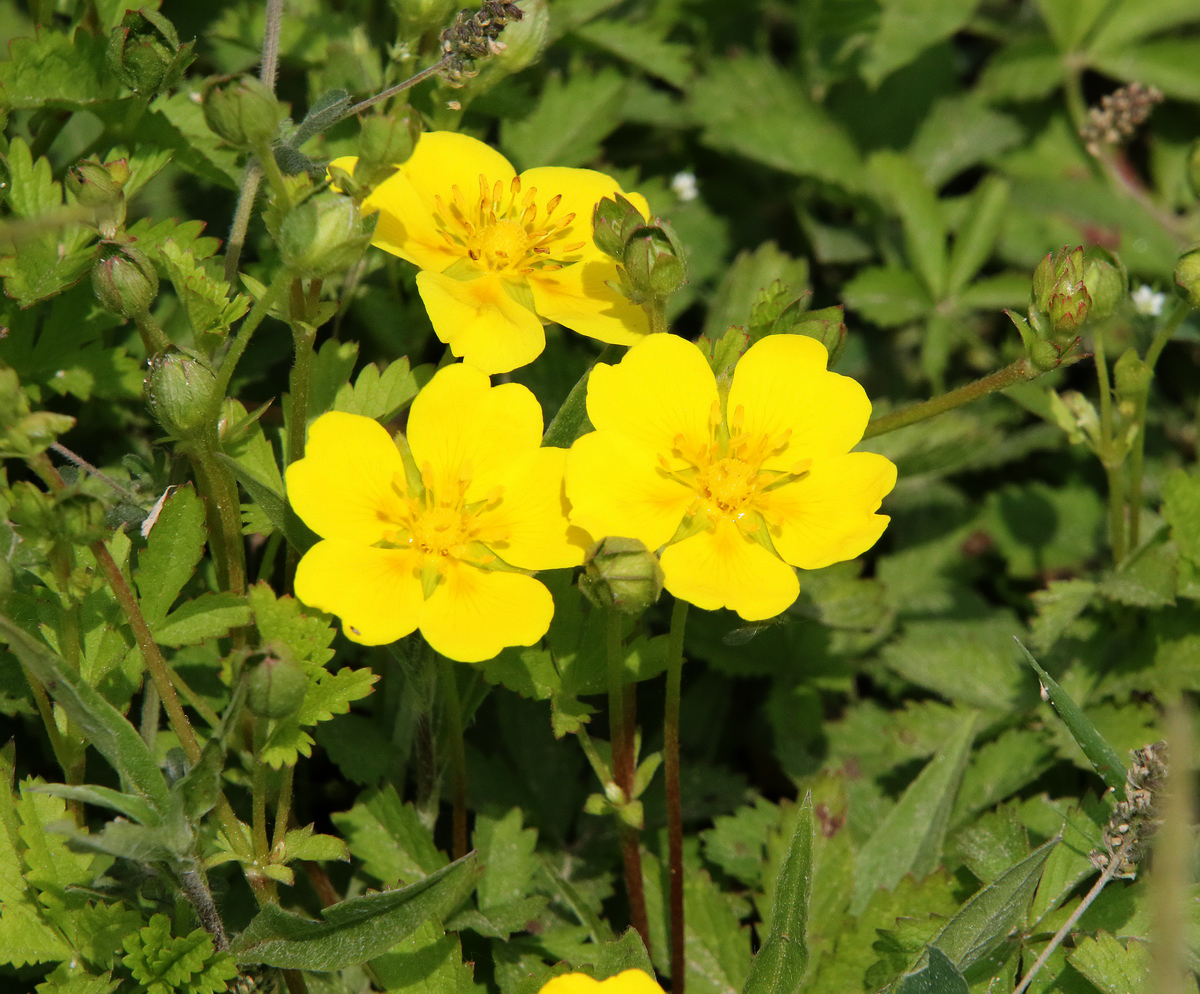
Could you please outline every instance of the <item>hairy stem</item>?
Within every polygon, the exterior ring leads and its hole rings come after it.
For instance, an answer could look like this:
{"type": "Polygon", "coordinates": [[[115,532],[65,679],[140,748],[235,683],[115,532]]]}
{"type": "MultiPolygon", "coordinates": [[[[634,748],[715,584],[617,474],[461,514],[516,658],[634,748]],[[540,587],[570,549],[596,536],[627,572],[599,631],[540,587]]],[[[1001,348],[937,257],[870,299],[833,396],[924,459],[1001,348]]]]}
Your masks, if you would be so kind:
{"type": "Polygon", "coordinates": [[[667,804],[671,965],[672,994],[685,994],[685,941],[682,814],[680,792],[679,724],[683,655],[683,644],[688,608],[687,601],[676,599],[673,607],[667,654],[666,696],[664,718],[664,768],[667,804]]]}

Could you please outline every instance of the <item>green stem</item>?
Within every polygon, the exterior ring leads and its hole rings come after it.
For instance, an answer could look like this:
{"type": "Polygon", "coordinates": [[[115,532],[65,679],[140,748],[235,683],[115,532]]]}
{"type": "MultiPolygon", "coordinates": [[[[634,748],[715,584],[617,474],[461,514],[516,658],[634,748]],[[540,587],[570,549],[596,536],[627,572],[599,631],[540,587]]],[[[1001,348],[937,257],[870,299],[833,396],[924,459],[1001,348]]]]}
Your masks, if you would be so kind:
{"type": "Polygon", "coordinates": [[[432,76],[444,68],[449,58],[445,57],[438,62],[413,76],[385,90],[350,107],[342,117],[341,120],[360,113],[374,105],[400,93],[432,76]]]}
{"type": "Polygon", "coordinates": [[[262,173],[257,161],[252,158],[245,167],[232,221],[226,242],[226,252],[224,266],[224,277],[226,282],[233,286],[236,280],[241,257],[262,173]]]}
{"type": "MultiPolygon", "coordinates": [[[[632,803],[635,793],[635,762],[632,729],[626,719],[625,681],[621,615],[615,610],[609,609],[606,618],[606,646],[610,734],[612,747],[614,780],[622,793],[624,804],[632,803]]],[[[618,824],[631,922],[649,951],[650,940],[641,861],[639,832],[635,826],[619,817],[618,824]]]]}
{"type": "Polygon", "coordinates": [[[672,994],[685,994],[685,937],[682,832],[682,816],[680,792],[679,724],[684,637],[688,608],[687,601],[676,599],[673,607],[667,654],[666,695],[664,713],[664,768],[667,806],[670,920],[671,926],[671,968],[672,994]]]}
{"type": "Polygon", "coordinates": [[[293,327],[294,351],[294,363],[290,377],[291,411],[288,427],[288,464],[295,462],[304,457],[311,378],[316,361],[314,346],[316,330],[298,324],[293,327]]]}
{"type": "Polygon", "coordinates": [[[1098,382],[1100,409],[1099,413],[1100,435],[1098,454],[1106,474],[1108,490],[1108,510],[1110,541],[1114,564],[1120,564],[1125,556],[1125,498],[1122,465],[1124,460],[1119,443],[1115,441],[1112,388],[1106,354],[1104,328],[1098,326],[1093,332],[1094,356],[1098,382]]]}
{"type": "Polygon", "coordinates": [[[446,744],[451,775],[452,797],[453,859],[459,859],[467,854],[466,764],[461,705],[455,662],[438,655],[446,730],[446,744]]]}
{"type": "Polygon", "coordinates": [[[645,307],[648,316],[650,333],[666,333],[669,329],[666,312],[666,298],[654,298],[646,303],[645,307]]]}
{"type": "Polygon", "coordinates": [[[873,419],[869,422],[863,437],[870,438],[896,430],[931,418],[1018,383],[1034,380],[1044,372],[1031,365],[1026,358],[1022,357],[1009,365],[971,383],[931,399],[873,419]]]}
{"type": "Polygon", "coordinates": [[[269,143],[265,143],[255,149],[256,160],[263,174],[267,180],[276,207],[280,212],[281,217],[292,205],[287,184],[269,143]]]}
{"type": "Polygon", "coordinates": [[[294,766],[284,766],[282,773],[274,820],[272,840],[272,851],[281,847],[285,841],[289,822],[295,769],[294,766]]]}
{"type": "Polygon", "coordinates": [[[165,352],[171,348],[171,342],[157,321],[148,311],[133,317],[148,357],[165,352]]]}
{"type": "Polygon", "coordinates": [[[206,416],[215,429],[219,422],[225,397],[237,365],[249,344],[252,335],[274,305],[278,297],[291,282],[292,274],[285,269],[278,274],[262,297],[257,301],[241,325],[219,368],[206,416]]]}
{"type": "Polygon", "coordinates": [[[246,593],[246,567],[239,494],[236,482],[229,470],[214,454],[218,444],[215,438],[203,439],[188,449],[188,455],[192,459],[198,484],[209,515],[210,540],[219,574],[225,579],[225,588],[240,596],[246,593]]]}
{"type": "MultiPolygon", "coordinates": [[[[264,868],[270,863],[271,853],[266,830],[266,814],[268,789],[267,766],[261,759],[261,753],[266,744],[269,719],[259,717],[254,723],[253,748],[255,759],[251,785],[252,793],[252,810],[251,831],[254,861],[257,867],[264,868]]],[[[277,900],[275,881],[264,874],[259,873],[260,899],[264,898],[272,903],[277,900]]]]}
{"type": "Polygon", "coordinates": [[[1180,300],[1170,316],[1157,330],[1145,357],[1145,363],[1153,369],[1166,345],[1171,339],[1175,332],[1191,310],[1190,304],[1184,300],[1180,300]]]}

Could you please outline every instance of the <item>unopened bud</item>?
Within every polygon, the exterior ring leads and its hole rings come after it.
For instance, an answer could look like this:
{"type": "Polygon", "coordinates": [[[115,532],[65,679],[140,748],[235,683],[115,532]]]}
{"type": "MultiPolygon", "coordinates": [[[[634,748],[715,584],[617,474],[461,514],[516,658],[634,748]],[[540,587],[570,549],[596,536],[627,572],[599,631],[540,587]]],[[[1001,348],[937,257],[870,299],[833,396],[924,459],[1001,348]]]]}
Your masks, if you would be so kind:
{"type": "Polygon", "coordinates": [[[640,615],[656,601],[663,588],[663,573],[657,557],[637,539],[621,537],[608,537],[595,544],[589,551],[584,571],[580,578],[580,589],[593,604],[627,614],[640,615]]]}
{"type": "Polygon", "coordinates": [[[158,292],[159,280],[154,267],[142,252],[126,244],[108,248],[93,267],[92,274],[93,289],[101,306],[123,318],[135,318],[147,313],[158,292]]]}
{"type": "Polygon", "coordinates": [[[111,31],[106,56],[107,63],[122,84],[139,93],[152,94],[176,85],[193,59],[194,41],[181,45],[172,23],[156,10],[147,7],[139,10],[127,10],[120,24],[111,31]]]}
{"type": "Polygon", "coordinates": [[[633,287],[647,298],[665,299],[686,282],[686,271],[680,247],[665,226],[657,223],[638,229],[626,243],[624,257],[626,271],[633,287]]]}
{"type": "Polygon", "coordinates": [[[1131,400],[1135,403],[1145,399],[1148,394],[1154,371],[1146,362],[1139,357],[1135,349],[1130,348],[1114,363],[1114,381],[1116,396],[1119,401],[1131,400]]]}
{"type": "Polygon", "coordinates": [[[285,718],[299,709],[307,692],[309,681],[305,668],[290,659],[268,654],[250,671],[247,681],[247,706],[251,712],[261,717],[273,719],[285,718]]]}
{"type": "Polygon", "coordinates": [[[549,36],[550,18],[546,0],[517,0],[516,6],[522,10],[524,15],[519,21],[514,21],[506,26],[496,56],[486,63],[488,74],[505,75],[516,73],[535,63],[544,51],[549,36]]]}
{"type": "Polygon", "coordinates": [[[371,234],[364,225],[359,209],[351,198],[332,192],[324,192],[310,198],[292,209],[284,220],[280,230],[280,251],[284,263],[298,275],[314,278],[345,270],[359,258],[369,243],[371,234]]]}
{"type": "Polygon", "coordinates": [[[1186,253],[1180,257],[1174,274],[1176,283],[1192,308],[1200,308],[1200,247],[1186,253]]]}
{"type": "Polygon", "coordinates": [[[593,238],[596,245],[602,252],[619,261],[624,259],[626,241],[635,230],[645,224],[645,219],[634,205],[619,193],[610,198],[602,198],[596,205],[593,212],[593,238]]]}
{"type": "Polygon", "coordinates": [[[364,118],[361,123],[358,145],[360,151],[359,168],[368,165],[394,167],[406,162],[411,156],[421,133],[421,125],[419,113],[411,112],[401,116],[379,114],[364,118]]]}
{"type": "Polygon", "coordinates": [[[1092,301],[1084,280],[1084,251],[1082,247],[1072,249],[1065,247],[1056,255],[1047,255],[1039,264],[1033,276],[1031,319],[1040,334],[1061,343],[1064,338],[1071,337],[1087,318],[1092,301]]]}
{"type": "Polygon", "coordinates": [[[203,107],[205,120],[211,130],[228,143],[238,148],[258,151],[271,144],[277,135],[280,124],[286,115],[286,109],[276,98],[269,87],[255,77],[246,75],[232,81],[227,78],[214,78],[207,83],[203,96],[203,107]]]}
{"type": "Polygon", "coordinates": [[[175,438],[185,441],[194,438],[205,429],[216,379],[211,370],[201,360],[180,351],[157,354],[151,361],[151,366],[144,383],[147,404],[156,421],[175,438]]]}
{"type": "Polygon", "coordinates": [[[96,224],[103,238],[112,239],[126,218],[126,204],[122,189],[130,174],[129,166],[125,158],[102,164],[93,160],[82,161],[66,173],[65,187],[80,205],[92,208],[96,211],[96,224]]]}
{"type": "Polygon", "coordinates": [[[1083,281],[1091,300],[1089,315],[1093,320],[1108,317],[1125,301],[1128,292],[1126,272],[1119,259],[1103,248],[1093,247],[1086,252],[1083,281]]]}

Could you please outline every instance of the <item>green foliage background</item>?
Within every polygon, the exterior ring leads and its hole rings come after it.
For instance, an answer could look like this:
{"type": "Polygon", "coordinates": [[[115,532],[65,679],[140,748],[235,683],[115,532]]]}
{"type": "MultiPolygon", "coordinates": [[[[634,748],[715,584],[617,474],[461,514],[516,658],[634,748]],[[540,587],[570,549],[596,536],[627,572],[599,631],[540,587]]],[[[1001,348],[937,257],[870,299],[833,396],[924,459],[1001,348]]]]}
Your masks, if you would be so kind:
{"type": "MultiPolygon", "coordinates": [[[[514,164],[600,167],[645,196],[687,245],[690,283],[670,301],[675,332],[715,339],[786,296],[849,328],[838,370],[862,381],[882,414],[1015,362],[1025,350],[1003,310],[1025,311],[1037,262],[1065,245],[1098,245],[1119,255],[1130,281],[1167,294],[1160,317],[1140,312],[1122,291],[1113,317],[1087,326],[1079,352],[1098,356],[865,443],[899,465],[886,536],[864,559],[803,575],[801,600],[775,624],[749,630],[733,614],[691,614],[682,722],[689,992],[1009,991],[1081,902],[1115,801],[1091,760],[1101,740],[1119,757],[1164,736],[1164,709],[1200,692],[1200,479],[1196,466],[1199,326],[1176,295],[1173,271],[1200,234],[1200,10],[1180,0],[761,0],[548,0],[545,52],[517,73],[496,56],[459,90],[434,78],[385,107],[493,142],[514,164]],[[1094,158],[1079,137],[1090,104],[1130,81],[1156,87],[1166,97],[1133,139],[1094,158]],[[1147,356],[1157,335],[1166,344],[1142,406],[1116,376],[1109,437],[1088,433],[1118,355],[1147,356]],[[1066,723],[1044,702],[1016,635],[1077,709],[1066,723]],[[1127,487],[1117,505],[1128,548],[1113,545],[1113,480],[1127,487]]],[[[136,325],[99,306],[89,274],[130,238],[161,280],[151,313],[173,345],[213,357],[280,271],[279,217],[255,215],[236,284],[223,281],[221,260],[247,155],[207,129],[200,101],[205,77],[253,71],[261,55],[265,5],[249,0],[161,4],[186,51],[153,36],[176,65],[155,86],[135,91],[110,62],[126,5],[105,0],[0,2],[2,153],[0,241],[4,550],[0,824],[0,987],[51,994],[241,990],[531,992],[568,967],[607,977],[630,965],[669,970],[661,778],[642,794],[651,954],[628,927],[616,833],[575,735],[605,736],[603,622],[563,578],[550,579],[558,611],[546,644],[459,670],[474,855],[450,862],[448,807],[419,786],[421,739],[441,738],[417,651],[364,650],[285,594],[287,550],[312,541],[282,499],[288,427],[334,408],[394,422],[441,356],[407,266],[375,249],[306,290],[327,303],[305,313],[319,349],[304,412],[288,397],[292,347],[284,322],[268,316],[235,372],[218,447],[239,482],[251,580],[246,596],[222,588],[209,537],[218,525],[190,482],[210,472],[164,438],[142,399],[147,350],[136,325]],[[204,753],[188,760],[142,679],[147,665],[95,546],[107,547],[185,695],[204,753]],[[302,704],[284,718],[256,720],[241,708],[241,671],[252,654],[284,653],[305,675],[302,704]],[[86,157],[129,162],[119,221],[83,201],[69,174],[86,157]],[[229,825],[256,821],[288,791],[290,815],[251,856],[228,843],[229,825]],[[55,437],[122,488],[54,456],[67,488],[51,495],[35,464],[55,437]],[[232,945],[221,948],[191,884],[205,875],[232,945]],[[137,529],[170,483],[149,541],[137,529]]],[[[282,23],[278,93],[297,122],[332,89],[365,98],[431,64],[454,9],[442,0],[289,0],[282,23]]],[[[1151,870],[1106,886],[1029,988],[1073,994],[1195,990],[1193,911],[1175,942],[1187,977],[1166,988],[1150,951],[1156,919],[1191,879],[1188,833],[1180,880],[1151,870]]],[[[660,749],[666,611],[658,607],[626,633],[626,672],[638,685],[643,758],[660,749]]],[[[599,348],[552,326],[544,356],[511,376],[537,393],[550,420],[599,348]]],[[[314,163],[359,150],[354,118],[331,125],[301,147],[314,163]]]]}

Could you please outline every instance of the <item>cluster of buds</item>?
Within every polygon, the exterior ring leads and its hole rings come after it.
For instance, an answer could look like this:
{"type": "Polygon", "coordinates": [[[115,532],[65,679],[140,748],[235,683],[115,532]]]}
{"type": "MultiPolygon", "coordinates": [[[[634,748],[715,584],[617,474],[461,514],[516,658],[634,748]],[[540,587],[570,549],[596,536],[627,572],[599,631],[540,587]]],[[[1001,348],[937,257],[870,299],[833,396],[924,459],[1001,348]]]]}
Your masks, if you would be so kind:
{"type": "Polygon", "coordinates": [[[1099,869],[1106,869],[1117,859],[1118,864],[1112,875],[1131,879],[1136,876],[1137,864],[1145,850],[1147,842],[1160,825],[1159,802],[1168,771],[1166,742],[1160,742],[1132,751],[1133,764],[1127,775],[1125,799],[1118,802],[1104,830],[1104,851],[1096,850],[1089,854],[1090,862],[1099,869]]]}
{"type": "Polygon", "coordinates": [[[619,286],[613,287],[635,304],[661,303],[686,282],[686,270],[683,247],[669,224],[658,216],[647,221],[635,205],[617,193],[613,198],[604,198],[597,203],[593,216],[593,235],[596,246],[618,262],[619,286]]]}
{"type": "Polygon", "coordinates": [[[1079,331],[1087,320],[1103,318],[1113,313],[1127,296],[1127,276],[1119,260],[1105,250],[1093,247],[1089,249],[1065,247],[1056,254],[1050,252],[1036,267],[1033,278],[1030,307],[1027,320],[1009,311],[1005,311],[1019,331],[1029,359],[1038,369],[1047,370],[1061,365],[1080,342],[1079,331]]]}
{"type": "Polygon", "coordinates": [[[509,23],[522,21],[524,13],[518,5],[510,0],[484,0],[482,7],[473,13],[468,10],[460,11],[453,24],[442,33],[441,40],[444,66],[439,73],[449,86],[463,86],[464,81],[478,74],[477,61],[500,53],[507,47],[496,39],[509,23]]]}
{"type": "Polygon", "coordinates": [[[1080,134],[1089,153],[1098,157],[1104,145],[1116,146],[1125,143],[1148,117],[1154,105],[1164,100],[1163,95],[1158,89],[1134,82],[1103,97],[1099,106],[1090,108],[1087,122],[1081,130],[1080,134]]]}

